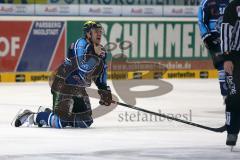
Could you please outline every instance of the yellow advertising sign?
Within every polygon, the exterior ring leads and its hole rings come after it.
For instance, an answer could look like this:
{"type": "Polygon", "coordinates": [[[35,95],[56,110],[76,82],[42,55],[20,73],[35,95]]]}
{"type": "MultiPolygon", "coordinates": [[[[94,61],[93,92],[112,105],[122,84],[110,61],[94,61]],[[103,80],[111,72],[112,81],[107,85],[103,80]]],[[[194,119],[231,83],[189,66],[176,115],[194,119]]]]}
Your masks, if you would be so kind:
{"type": "MultiPolygon", "coordinates": [[[[121,80],[142,79],[157,79],[161,78],[166,79],[198,79],[217,78],[218,74],[217,70],[168,70],[166,73],[162,74],[161,72],[151,71],[144,71],[130,72],[116,71],[112,72],[108,72],[108,78],[114,80],[121,80]]],[[[10,73],[0,73],[0,82],[29,82],[44,81],[48,81],[49,77],[51,76],[51,72],[20,72],[14,73],[8,72],[10,73]]]]}
{"type": "Polygon", "coordinates": [[[0,73],[0,78],[1,76],[0,82],[29,82],[44,81],[48,81],[49,77],[51,76],[51,72],[22,72],[12,73],[8,72],[10,73],[0,73]]]}

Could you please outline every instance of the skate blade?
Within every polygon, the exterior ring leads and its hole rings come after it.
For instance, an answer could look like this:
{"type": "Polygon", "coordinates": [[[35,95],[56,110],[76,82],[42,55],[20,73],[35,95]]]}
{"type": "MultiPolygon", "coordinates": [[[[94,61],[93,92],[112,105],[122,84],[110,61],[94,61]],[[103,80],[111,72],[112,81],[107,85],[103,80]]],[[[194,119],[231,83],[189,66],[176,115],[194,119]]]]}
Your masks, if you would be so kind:
{"type": "Polygon", "coordinates": [[[17,113],[13,120],[11,122],[11,126],[15,127],[14,122],[16,121],[17,117],[23,110],[24,109],[20,109],[17,113]]]}

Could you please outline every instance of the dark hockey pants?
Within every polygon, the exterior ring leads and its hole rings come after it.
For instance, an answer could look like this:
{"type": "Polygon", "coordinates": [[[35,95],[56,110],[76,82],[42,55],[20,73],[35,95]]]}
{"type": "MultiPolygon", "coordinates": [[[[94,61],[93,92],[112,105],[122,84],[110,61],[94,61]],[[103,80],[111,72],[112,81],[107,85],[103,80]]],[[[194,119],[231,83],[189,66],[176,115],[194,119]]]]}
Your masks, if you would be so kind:
{"type": "Polygon", "coordinates": [[[93,122],[92,116],[92,112],[89,98],[87,95],[79,97],[75,96],[69,96],[60,94],[52,91],[53,97],[53,108],[54,114],[58,116],[60,119],[62,126],[62,127],[69,126],[75,127],[78,128],[86,128],[90,126],[93,122]]]}
{"type": "Polygon", "coordinates": [[[240,125],[240,53],[239,53],[234,56],[234,59],[232,60],[234,67],[232,76],[227,73],[226,74],[226,79],[228,90],[228,95],[225,102],[226,102],[226,118],[227,132],[230,134],[237,134],[239,133],[240,125]]]}

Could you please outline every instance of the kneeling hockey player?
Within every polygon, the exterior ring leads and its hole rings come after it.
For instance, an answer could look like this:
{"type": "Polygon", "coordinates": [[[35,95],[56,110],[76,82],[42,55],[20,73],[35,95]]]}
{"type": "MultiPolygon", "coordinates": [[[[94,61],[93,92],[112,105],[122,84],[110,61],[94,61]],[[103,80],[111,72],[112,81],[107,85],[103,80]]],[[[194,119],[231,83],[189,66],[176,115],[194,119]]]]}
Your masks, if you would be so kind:
{"type": "Polygon", "coordinates": [[[79,128],[88,128],[93,123],[91,106],[88,95],[85,88],[90,86],[92,81],[93,80],[98,88],[98,92],[100,96],[100,104],[108,106],[112,103],[112,96],[110,88],[107,85],[107,75],[106,52],[100,43],[103,31],[103,29],[100,23],[93,21],[88,21],[84,23],[83,30],[84,36],[76,41],[69,49],[67,58],[63,64],[57,70],[51,87],[51,91],[53,96],[53,109],[46,109],[41,112],[41,108],[37,114],[29,110],[25,110],[17,115],[14,121],[15,128],[25,124],[28,126],[30,125],[47,126],[55,128],[62,128],[67,126],[79,128]]]}

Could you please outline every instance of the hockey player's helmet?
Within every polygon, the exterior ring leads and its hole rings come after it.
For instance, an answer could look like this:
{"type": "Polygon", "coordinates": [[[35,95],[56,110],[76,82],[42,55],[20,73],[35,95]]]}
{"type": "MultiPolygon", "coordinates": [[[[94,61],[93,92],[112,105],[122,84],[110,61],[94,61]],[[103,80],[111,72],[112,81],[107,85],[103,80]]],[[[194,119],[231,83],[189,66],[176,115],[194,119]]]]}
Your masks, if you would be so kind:
{"type": "Polygon", "coordinates": [[[91,21],[86,21],[83,26],[83,35],[86,36],[86,33],[90,31],[92,29],[102,29],[103,31],[103,28],[101,24],[99,22],[93,21],[89,20],[91,21]]]}

